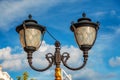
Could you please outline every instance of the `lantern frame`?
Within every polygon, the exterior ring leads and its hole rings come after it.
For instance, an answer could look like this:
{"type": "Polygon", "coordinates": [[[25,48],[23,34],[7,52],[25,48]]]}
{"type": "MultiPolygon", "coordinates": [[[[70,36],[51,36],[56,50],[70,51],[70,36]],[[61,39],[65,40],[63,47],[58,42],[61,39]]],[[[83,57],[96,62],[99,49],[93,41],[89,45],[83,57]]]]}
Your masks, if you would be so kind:
{"type": "MultiPolygon", "coordinates": [[[[36,21],[32,19],[32,15],[31,14],[28,16],[29,18],[30,19],[23,21],[23,23],[17,26],[16,29],[16,31],[19,33],[22,29],[24,32],[24,41],[25,47],[23,47],[26,52],[30,52],[29,51],[33,52],[37,50],[36,47],[31,46],[27,46],[26,42],[27,44],[26,40],[27,42],[26,37],[26,29],[35,29],[40,31],[43,36],[44,36],[45,31],[46,31],[44,26],[38,24],[37,21],[36,21]]],[[[43,38],[43,37],[42,36],[42,38],[43,38]]],[[[42,40],[41,41],[42,43],[42,40]]],[[[41,46],[41,43],[40,44],[41,46]]],[[[39,47],[40,47],[40,46],[39,45],[39,47]]]]}
{"type": "Polygon", "coordinates": [[[91,49],[94,44],[96,40],[97,34],[99,27],[100,23],[99,22],[93,23],[95,22],[92,22],[90,18],[87,18],[85,13],[83,13],[82,16],[82,18],[79,18],[77,23],[72,22],[71,26],[70,27],[71,31],[74,32],[74,35],[77,43],[79,47],[82,51],[86,51],[87,49],[87,51],[91,49]],[[79,45],[79,41],[77,39],[76,33],[76,29],[80,27],[92,27],[96,30],[95,37],[94,41],[93,41],[92,45],[79,45]]]}

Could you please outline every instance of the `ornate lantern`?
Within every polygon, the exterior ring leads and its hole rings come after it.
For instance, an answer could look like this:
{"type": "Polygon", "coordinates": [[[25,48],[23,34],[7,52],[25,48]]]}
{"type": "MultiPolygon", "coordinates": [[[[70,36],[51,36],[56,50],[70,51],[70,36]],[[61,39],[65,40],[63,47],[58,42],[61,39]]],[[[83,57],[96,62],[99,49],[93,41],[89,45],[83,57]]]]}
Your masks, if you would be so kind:
{"type": "Polygon", "coordinates": [[[99,27],[99,23],[97,22],[98,23],[91,22],[91,19],[87,18],[85,13],[82,14],[83,17],[77,20],[79,21],[76,23],[72,23],[71,27],[70,28],[74,33],[76,41],[79,47],[82,51],[86,51],[87,49],[87,51],[92,48],[93,45],[96,39],[97,33],[97,32],[99,28],[98,25],[99,27]]]}
{"type": "Polygon", "coordinates": [[[33,16],[29,15],[29,19],[24,21],[23,24],[22,24],[18,26],[17,25],[16,31],[19,33],[20,37],[20,41],[22,45],[22,46],[26,52],[32,51],[33,52],[37,50],[40,46],[42,39],[43,36],[45,31],[45,27],[44,27],[41,25],[37,24],[37,21],[33,20],[32,21],[32,17],[33,16]]]}

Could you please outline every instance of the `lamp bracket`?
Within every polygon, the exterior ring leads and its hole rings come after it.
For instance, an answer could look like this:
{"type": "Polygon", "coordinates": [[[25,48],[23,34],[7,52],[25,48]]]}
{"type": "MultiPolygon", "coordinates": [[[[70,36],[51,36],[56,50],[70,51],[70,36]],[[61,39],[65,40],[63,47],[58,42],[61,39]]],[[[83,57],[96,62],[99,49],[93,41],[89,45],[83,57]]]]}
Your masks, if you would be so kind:
{"type": "MultiPolygon", "coordinates": [[[[71,70],[80,70],[81,69],[86,65],[87,61],[87,57],[85,57],[82,65],[76,68],[74,68],[70,67],[67,63],[67,60],[70,58],[69,53],[65,52],[62,54],[62,61],[64,66],[71,70]]],[[[87,54],[86,53],[86,55],[87,55],[87,54]]],[[[84,57],[84,56],[83,55],[83,57],[84,57]]]]}

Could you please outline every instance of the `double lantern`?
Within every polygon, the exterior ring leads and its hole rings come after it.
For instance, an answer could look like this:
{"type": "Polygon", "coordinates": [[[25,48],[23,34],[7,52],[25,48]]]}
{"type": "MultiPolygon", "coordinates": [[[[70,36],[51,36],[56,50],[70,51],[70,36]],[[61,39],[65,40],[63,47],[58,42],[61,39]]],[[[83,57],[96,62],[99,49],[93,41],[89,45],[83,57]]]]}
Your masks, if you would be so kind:
{"type": "Polygon", "coordinates": [[[69,53],[65,52],[61,55],[60,52],[60,42],[58,41],[55,42],[55,51],[54,56],[52,53],[48,53],[46,56],[46,58],[50,64],[49,65],[49,66],[44,69],[38,69],[32,66],[32,55],[34,51],[39,50],[37,49],[41,46],[42,40],[43,37],[45,32],[46,32],[46,28],[43,26],[37,23],[37,21],[33,20],[31,15],[29,15],[29,19],[24,21],[22,25],[17,26],[16,31],[19,33],[20,37],[20,41],[22,45],[22,46],[24,49],[28,54],[28,60],[29,64],[31,67],[33,69],[37,71],[42,71],[46,70],[51,67],[54,62],[56,65],[56,67],[60,67],[60,63],[63,62],[64,66],[65,66],[70,69],[73,70],[78,70],[84,67],[87,61],[88,57],[88,51],[91,49],[95,42],[97,34],[99,27],[99,22],[93,23],[95,22],[92,22],[90,18],[87,18],[85,13],[83,13],[82,16],[83,17],[77,20],[79,21],[75,23],[73,22],[70,27],[71,31],[74,33],[75,39],[79,47],[83,52],[84,62],[83,60],[83,65],[79,66],[81,67],[76,68],[72,68],[68,66],[67,61],[70,56],[69,57],[69,53]]]}

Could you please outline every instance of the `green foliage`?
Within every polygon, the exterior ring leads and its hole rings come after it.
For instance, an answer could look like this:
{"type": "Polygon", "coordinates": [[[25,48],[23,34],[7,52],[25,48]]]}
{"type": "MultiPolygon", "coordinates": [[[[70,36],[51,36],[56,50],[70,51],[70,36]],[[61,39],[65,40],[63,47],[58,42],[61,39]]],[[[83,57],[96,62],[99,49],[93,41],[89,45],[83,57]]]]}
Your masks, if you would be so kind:
{"type": "Polygon", "coordinates": [[[21,80],[21,76],[17,76],[17,80],[21,80]]]}
{"type": "Polygon", "coordinates": [[[28,72],[24,72],[23,75],[23,80],[28,80],[29,75],[28,72]]]}
{"type": "MultiPolygon", "coordinates": [[[[21,75],[23,76],[17,76],[17,80],[28,80],[29,76],[29,73],[27,72],[25,72],[21,75]]],[[[32,78],[29,80],[38,80],[33,78],[32,78]]]]}

